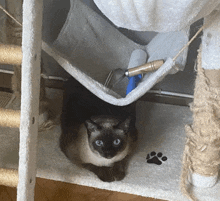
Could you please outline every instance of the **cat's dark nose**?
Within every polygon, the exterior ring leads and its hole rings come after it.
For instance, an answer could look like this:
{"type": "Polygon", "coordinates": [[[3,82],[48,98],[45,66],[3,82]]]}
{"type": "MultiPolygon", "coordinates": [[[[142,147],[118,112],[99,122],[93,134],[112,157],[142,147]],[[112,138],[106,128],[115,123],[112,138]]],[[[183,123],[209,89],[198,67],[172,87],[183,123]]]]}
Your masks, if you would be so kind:
{"type": "Polygon", "coordinates": [[[111,152],[106,152],[108,153],[104,153],[104,157],[108,159],[110,159],[114,157],[115,155],[115,154],[111,152]]]}

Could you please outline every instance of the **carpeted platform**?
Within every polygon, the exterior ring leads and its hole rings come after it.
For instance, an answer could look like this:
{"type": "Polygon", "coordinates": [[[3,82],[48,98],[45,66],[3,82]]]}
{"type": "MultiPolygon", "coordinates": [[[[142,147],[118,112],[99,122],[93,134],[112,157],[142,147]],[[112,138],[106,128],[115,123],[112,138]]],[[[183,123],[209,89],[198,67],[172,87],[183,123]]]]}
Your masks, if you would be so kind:
{"type": "MultiPolygon", "coordinates": [[[[62,181],[105,189],[123,192],[161,199],[175,201],[185,201],[189,200],[181,194],[179,186],[181,169],[182,152],[184,147],[185,139],[184,125],[190,123],[192,120],[190,109],[187,107],[145,102],[146,101],[138,101],[137,108],[137,127],[139,131],[139,145],[134,156],[130,162],[127,175],[123,181],[110,183],[101,182],[93,173],[78,168],[70,163],[59,149],[58,142],[61,127],[57,126],[52,130],[39,133],[38,144],[38,172],[36,176],[49,179],[62,181]],[[149,156],[148,162],[154,163],[147,163],[146,156],[151,153],[155,156],[149,156]],[[157,156],[151,152],[162,153],[157,156]],[[161,165],[153,164],[155,163],[162,163],[161,165]]],[[[18,163],[19,134],[18,129],[0,128],[0,167],[7,168],[18,168],[18,163]]],[[[205,189],[195,189],[195,193],[200,201],[218,201],[220,196],[220,181],[214,188],[205,189]]],[[[51,96],[57,104],[61,104],[61,91],[50,90],[51,96]]]]}

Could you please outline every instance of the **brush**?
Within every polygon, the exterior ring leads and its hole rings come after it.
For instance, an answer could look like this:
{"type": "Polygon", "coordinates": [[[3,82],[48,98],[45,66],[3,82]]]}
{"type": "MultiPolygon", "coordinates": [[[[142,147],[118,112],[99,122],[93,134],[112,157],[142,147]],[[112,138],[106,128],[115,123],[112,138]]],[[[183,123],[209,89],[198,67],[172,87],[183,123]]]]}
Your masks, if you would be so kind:
{"type": "Polygon", "coordinates": [[[164,60],[157,60],[150,62],[136,67],[130,68],[126,70],[125,70],[118,68],[111,71],[108,76],[104,85],[109,88],[111,89],[118,84],[126,77],[132,77],[140,74],[144,74],[150,72],[155,71],[161,67],[164,63],[164,60]],[[114,76],[114,80],[112,79],[114,76]]]}

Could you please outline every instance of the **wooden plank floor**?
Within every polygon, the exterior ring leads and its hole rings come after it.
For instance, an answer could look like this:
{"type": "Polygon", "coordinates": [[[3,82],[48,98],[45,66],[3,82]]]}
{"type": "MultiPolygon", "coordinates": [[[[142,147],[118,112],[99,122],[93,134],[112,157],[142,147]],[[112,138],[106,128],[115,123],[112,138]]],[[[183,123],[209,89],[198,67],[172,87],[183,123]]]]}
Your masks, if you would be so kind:
{"type": "MultiPolygon", "coordinates": [[[[161,200],[150,198],[146,198],[139,196],[122,193],[113,192],[113,191],[102,190],[94,188],[81,186],[62,182],[54,181],[39,178],[38,177],[36,181],[35,194],[35,201],[104,201],[102,200],[109,201],[163,201],[161,200]]],[[[16,188],[13,188],[4,186],[0,186],[0,201],[16,201],[16,188]]]]}

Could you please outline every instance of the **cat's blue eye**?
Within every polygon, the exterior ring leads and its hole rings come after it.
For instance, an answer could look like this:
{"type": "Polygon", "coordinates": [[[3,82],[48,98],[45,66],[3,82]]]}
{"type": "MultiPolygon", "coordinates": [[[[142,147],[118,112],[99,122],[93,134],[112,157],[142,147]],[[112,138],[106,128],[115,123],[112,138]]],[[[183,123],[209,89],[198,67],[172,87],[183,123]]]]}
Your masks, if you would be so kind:
{"type": "Polygon", "coordinates": [[[103,141],[101,140],[96,140],[95,143],[97,146],[103,146],[103,141]]]}
{"type": "Polygon", "coordinates": [[[121,143],[121,140],[119,139],[117,139],[113,141],[113,144],[117,146],[121,143]]]}

